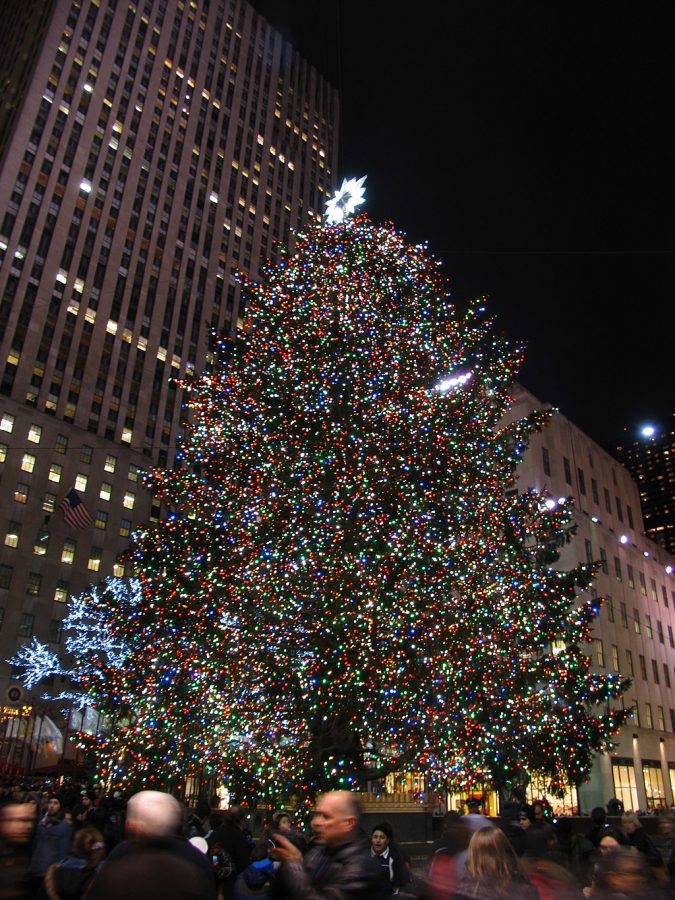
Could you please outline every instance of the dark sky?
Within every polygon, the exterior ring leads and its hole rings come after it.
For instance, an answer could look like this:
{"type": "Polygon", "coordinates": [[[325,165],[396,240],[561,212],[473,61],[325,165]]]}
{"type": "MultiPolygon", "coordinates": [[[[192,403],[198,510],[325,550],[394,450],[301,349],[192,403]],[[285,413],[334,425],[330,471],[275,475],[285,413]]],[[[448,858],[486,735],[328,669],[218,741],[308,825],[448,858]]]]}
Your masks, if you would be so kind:
{"type": "Polygon", "coordinates": [[[542,400],[550,402],[601,444],[650,419],[667,428],[672,422],[675,238],[675,3],[646,0],[526,0],[453,0],[411,3],[401,13],[380,0],[259,0],[253,4],[338,87],[341,97],[340,178],[367,175],[367,209],[374,222],[392,222],[414,242],[426,241],[432,253],[442,259],[457,303],[484,293],[501,329],[527,346],[520,381],[542,400]]]}

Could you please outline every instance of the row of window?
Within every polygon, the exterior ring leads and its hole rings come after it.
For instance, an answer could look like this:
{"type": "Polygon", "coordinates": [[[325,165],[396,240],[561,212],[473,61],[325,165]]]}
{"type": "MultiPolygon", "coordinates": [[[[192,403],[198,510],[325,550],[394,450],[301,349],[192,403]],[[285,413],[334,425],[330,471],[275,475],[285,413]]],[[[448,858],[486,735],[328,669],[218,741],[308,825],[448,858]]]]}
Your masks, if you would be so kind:
{"type": "MultiPolygon", "coordinates": [[[[612,643],[611,648],[611,668],[616,672],[623,672],[631,677],[635,677],[635,670],[633,652],[629,648],[625,649],[625,655],[626,663],[625,668],[621,668],[619,646],[612,643]]],[[[594,655],[597,666],[606,668],[606,657],[603,639],[594,639],[594,655]]],[[[648,680],[648,670],[646,658],[643,654],[638,654],[641,675],[644,681],[648,680]]],[[[651,664],[653,684],[660,684],[659,663],[653,658],[651,664]]],[[[671,687],[671,679],[669,666],[666,662],[662,663],[664,684],[669,688],[671,687]]],[[[669,625],[669,638],[671,647],[675,648],[672,629],[669,625]]]]}
{"type": "MultiPolygon", "coordinates": [[[[19,547],[22,527],[21,523],[14,521],[9,521],[3,544],[9,548],[15,549],[19,547]]],[[[47,553],[50,536],[46,529],[39,529],[33,544],[33,553],[41,557],[47,553]]],[[[68,538],[64,540],[60,555],[60,561],[65,564],[73,565],[75,560],[76,541],[68,538]]],[[[101,548],[91,547],[87,568],[92,571],[99,571],[101,556],[101,548]]],[[[131,520],[121,519],[119,533],[121,537],[129,537],[131,530],[131,520]]]]}
{"type": "MultiPolygon", "coordinates": [[[[622,802],[625,811],[637,811],[639,807],[634,761],[629,758],[612,758],[612,773],[615,797],[622,802]]],[[[646,812],[665,811],[666,805],[663,771],[661,764],[658,760],[641,759],[642,774],[647,804],[646,812]]],[[[671,794],[675,798],[675,763],[668,763],[668,770],[671,794]]],[[[671,719],[675,718],[675,710],[671,710],[671,719]]]]}
{"type": "MultiPolygon", "coordinates": [[[[603,497],[605,510],[610,514],[615,512],[620,522],[624,523],[624,508],[620,497],[616,494],[614,499],[615,503],[613,508],[609,490],[603,487],[603,497]]],[[[542,463],[544,472],[547,476],[552,477],[551,459],[549,451],[546,447],[542,447],[542,463]]],[[[583,468],[577,467],[577,484],[580,495],[585,497],[587,493],[585,474],[583,468]]],[[[563,468],[565,481],[571,488],[573,485],[572,467],[570,460],[563,455],[563,468]]],[[[594,503],[598,506],[602,506],[598,482],[593,476],[590,480],[591,484],[591,492],[594,503]]],[[[626,505],[625,513],[629,527],[634,530],[634,519],[631,507],[626,505]]],[[[613,469],[612,475],[616,486],[616,477],[613,469]]]]}
{"type": "MultiPolygon", "coordinates": [[[[630,563],[626,563],[626,582],[631,589],[635,589],[636,584],[634,567],[630,563]]],[[[617,581],[624,582],[624,575],[621,560],[618,556],[614,556],[614,574],[617,581]]],[[[606,574],[609,574],[609,566],[607,553],[604,547],[599,548],[601,570],[606,574]]],[[[638,570],[638,580],[640,592],[646,597],[648,594],[646,578],[643,571],[638,570]]],[[[650,592],[652,600],[659,603],[659,594],[656,579],[650,577],[650,592]]],[[[588,564],[595,561],[591,540],[585,539],[585,546],[586,557],[588,564]]],[[[668,591],[662,583],[661,588],[662,601],[665,607],[669,609],[668,591]]],[[[675,591],[671,591],[671,598],[675,609],[675,591]]]]}
{"type": "MultiPolygon", "coordinates": [[[[616,618],[613,598],[609,596],[604,599],[604,605],[607,612],[608,621],[614,623],[616,618]]],[[[638,634],[642,634],[642,622],[639,609],[634,607],[632,619],[634,631],[638,634]]],[[[625,602],[621,601],[619,610],[621,623],[624,628],[629,628],[629,620],[627,606],[625,602]]],[[[645,613],[644,622],[644,633],[652,640],[654,636],[654,632],[651,615],[645,613]]],[[[664,643],[664,637],[663,624],[660,620],[656,620],[656,627],[657,633],[660,643],[664,643]]],[[[671,647],[675,648],[673,641],[673,629],[669,624],[668,627],[669,640],[671,647]]],[[[675,595],[672,600],[675,606],[675,595]]],[[[668,606],[667,598],[664,605],[668,606]]]]}

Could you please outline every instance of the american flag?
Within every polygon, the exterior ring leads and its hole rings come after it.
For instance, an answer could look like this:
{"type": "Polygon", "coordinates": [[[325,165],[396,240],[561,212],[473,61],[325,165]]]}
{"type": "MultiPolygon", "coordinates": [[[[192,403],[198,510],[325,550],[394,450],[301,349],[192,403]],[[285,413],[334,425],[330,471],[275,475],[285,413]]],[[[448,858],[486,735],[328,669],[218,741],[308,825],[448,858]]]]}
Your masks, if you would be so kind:
{"type": "Polygon", "coordinates": [[[74,488],[68,492],[59,505],[66,523],[73,528],[87,528],[93,526],[93,520],[74,488]]]}

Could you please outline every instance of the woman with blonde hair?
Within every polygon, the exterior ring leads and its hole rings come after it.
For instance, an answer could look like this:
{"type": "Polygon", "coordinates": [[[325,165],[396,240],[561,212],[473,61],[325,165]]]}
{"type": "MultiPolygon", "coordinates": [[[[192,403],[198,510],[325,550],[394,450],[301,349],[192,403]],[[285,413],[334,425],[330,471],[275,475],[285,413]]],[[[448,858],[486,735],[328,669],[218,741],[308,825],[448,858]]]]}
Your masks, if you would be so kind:
{"type": "Polygon", "coordinates": [[[457,886],[455,898],[482,900],[496,900],[517,897],[521,900],[538,900],[539,894],[523,869],[510,842],[502,830],[496,827],[487,827],[476,831],[471,838],[468,849],[465,874],[457,886]]]}

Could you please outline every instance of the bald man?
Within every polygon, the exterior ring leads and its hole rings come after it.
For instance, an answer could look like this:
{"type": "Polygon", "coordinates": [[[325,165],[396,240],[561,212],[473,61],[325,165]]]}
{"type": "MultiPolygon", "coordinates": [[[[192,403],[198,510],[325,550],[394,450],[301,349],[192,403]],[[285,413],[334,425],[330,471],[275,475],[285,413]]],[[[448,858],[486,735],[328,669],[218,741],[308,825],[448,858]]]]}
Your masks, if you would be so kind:
{"type": "Polygon", "coordinates": [[[359,830],[360,806],[357,795],[347,791],[334,791],[323,795],[319,798],[311,824],[317,840],[303,857],[299,849],[281,834],[274,834],[275,849],[272,855],[281,862],[280,875],[286,895],[298,900],[375,900],[382,896],[382,880],[377,866],[372,859],[369,842],[359,830]]]}

